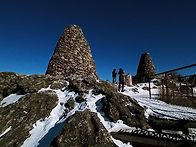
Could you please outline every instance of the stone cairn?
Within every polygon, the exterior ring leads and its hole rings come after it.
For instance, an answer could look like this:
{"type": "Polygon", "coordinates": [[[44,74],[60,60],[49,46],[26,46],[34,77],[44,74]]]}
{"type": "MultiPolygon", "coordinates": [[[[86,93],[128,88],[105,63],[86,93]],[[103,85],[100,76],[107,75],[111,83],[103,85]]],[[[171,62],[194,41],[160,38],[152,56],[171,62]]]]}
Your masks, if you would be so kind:
{"type": "Polygon", "coordinates": [[[57,43],[56,47],[52,56],[49,62],[49,64],[46,73],[47,74],[54,76],[60,75],[66,78],[89,78],[98,79],[96,72],[96,69],[94,61],[92,57],[91,51],[88,43],[84,36],[84,35],[80,27],[76,25],[72,25],[68,27],[65,30],[57,43]]]}
{"type": "Polygon", "coordinates": [[[149,78],[154,78],[155,74],[155,67],[152,61],[152,59],[150,55],[150,54],[145,52],[145,53],[142,54],[140,60],[139,65],[137,71],[137,76],[136,74],[137,81],[138,83],[147,82],[148,82],[149,78]]]}

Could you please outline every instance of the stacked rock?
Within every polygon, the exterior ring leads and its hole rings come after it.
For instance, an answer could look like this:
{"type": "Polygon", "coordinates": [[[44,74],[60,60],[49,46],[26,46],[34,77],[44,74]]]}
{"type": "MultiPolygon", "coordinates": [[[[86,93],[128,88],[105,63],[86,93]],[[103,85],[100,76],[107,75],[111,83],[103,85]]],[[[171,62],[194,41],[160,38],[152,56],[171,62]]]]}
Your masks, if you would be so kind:
{"type": "Polygon", "coordinates": [[[86,39],[85,38],[83,33],[80,27],[76,25],[72,25],[68,27],[67,27],[57,43],[55,50],[49,62],[49,64],[46,73],[47,74],[54,76],[61,75],[67,78],[71,77],[72,78],[85,78],[89,77],[91,78],[98,79],[96,72],[96,68],[95,65],[91,52],[90,47],[86,39]]]}
{"type": "Polygon", "coordinates": [[[145,53],[142,54],[140,60],[137,71],[137,76],[136,74],[137,81],[138,83],[147,82],[148,82],[149,79],[154,78],[155,74],[155,67],[154,65],[151,57],[150,54],[145,52],[145,53]]]}

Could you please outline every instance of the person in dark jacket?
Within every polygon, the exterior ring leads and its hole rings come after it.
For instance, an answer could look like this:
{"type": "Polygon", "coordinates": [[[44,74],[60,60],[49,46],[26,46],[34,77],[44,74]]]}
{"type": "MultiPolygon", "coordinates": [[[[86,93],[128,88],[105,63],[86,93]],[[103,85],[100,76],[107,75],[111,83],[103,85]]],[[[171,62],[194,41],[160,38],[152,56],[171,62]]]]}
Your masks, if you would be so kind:
{"type": "Polygon", "coordinates": [[[114,85],[116,82],[116,76],[117,74],[116,69],[113,69],[112,74],[112,79],[114,85]]]}
{"type": "Polygon", "coordinates": [[[119,82],[118,91],[122,91],[123,93],[124,89],[125,79],[125,74],[122,68],[120,68],[118,73],[119,75],[119,82]]]}

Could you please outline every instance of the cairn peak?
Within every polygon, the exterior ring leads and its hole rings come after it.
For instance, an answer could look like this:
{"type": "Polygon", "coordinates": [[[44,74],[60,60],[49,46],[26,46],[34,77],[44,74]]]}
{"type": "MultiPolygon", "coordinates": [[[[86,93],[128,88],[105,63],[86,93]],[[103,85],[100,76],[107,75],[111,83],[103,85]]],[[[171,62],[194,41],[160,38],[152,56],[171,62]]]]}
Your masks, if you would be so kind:
{"type": "Polygon", "coordinates": [[[52,56],[49,62],[48,68],[45,74],[54,75],[52,76],[61,75],[68,78],[70,77],[73,78],[85,78],[90,77],[96,79],[98,79],[96,72],[96,68],[95,65],[91,52],[90,47],[87,41],[84,36],[84,34],[81,28],[77,25],[69,25],[64,31],[57,43],[56,47],[52,56]]]}
{"type": "Polygon", "coordinates": [[[74,32],[72,33],[76,32],[79,32],[84,35],[82,29],[81,30],[80,26],[73,24],[75,25],[70,25],[65,28],[64,33],[65,33],[69,31],[74,32]]]}

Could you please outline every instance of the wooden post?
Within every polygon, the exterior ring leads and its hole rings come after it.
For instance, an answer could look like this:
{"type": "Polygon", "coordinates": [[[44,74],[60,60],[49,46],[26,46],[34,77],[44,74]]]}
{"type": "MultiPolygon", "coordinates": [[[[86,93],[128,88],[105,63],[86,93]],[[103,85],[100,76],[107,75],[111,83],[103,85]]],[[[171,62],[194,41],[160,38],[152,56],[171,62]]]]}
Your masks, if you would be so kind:
{"type": "Polygon", "coordinates": [[[161,82],[161,87],[162,89],[161,94],[163,100],[165,97],[165,90],[164,83],[164,79],[162,79],[161,82]]]}
{"type": "Polygon", "coordinates": [[[193,85],[191,85],[191,95],[193,99],[194,97],[194,92],[193,85]]]}
{"type": "Polygon", "coordinates": [[[189,95],[189,87],[187,81],[186,83],[186,96],[188,99],[189,95]]]}
{"type": "Polygon", "coordinates": [[[183,96],[182,87],[182,83],[180,82],[179,92],[180,94],[181,99],[183,96]]]}
{"type": "Polygon", "coordinates": [[[169,103],[169,94],[168,83],[167,79],[168,81],[168,76],[166,72],[165,75],[165,79],[166,93],[166,102],[169,103]]]}
{"type": "Polygon", "coordinates": [[[149,83],[149,97],[151,100],[151,88],[150,84],[151,80],[150,77],[148,81],[149,83]]]}

